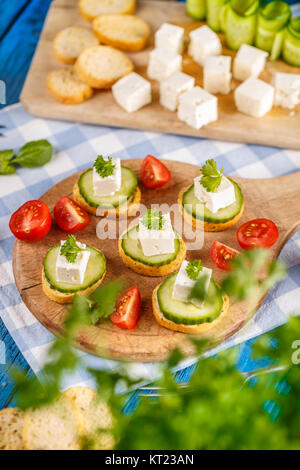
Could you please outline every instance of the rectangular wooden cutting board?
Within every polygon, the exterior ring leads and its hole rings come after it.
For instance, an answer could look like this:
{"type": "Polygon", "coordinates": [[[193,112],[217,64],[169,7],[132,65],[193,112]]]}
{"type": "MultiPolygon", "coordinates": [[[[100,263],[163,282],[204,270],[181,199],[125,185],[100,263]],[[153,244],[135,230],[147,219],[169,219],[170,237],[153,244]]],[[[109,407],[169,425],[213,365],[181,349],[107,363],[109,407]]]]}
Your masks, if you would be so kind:
{"type": "MultiPolygon", "coordinates": [[[[257,119],[239,113],[236,109],[233,97],[233,92],[226,96],[219,95],[219,118],[217,122],[210,124],[199,130],[195,130],[178,120],[176,113],[167,110],[158,104],[158,83],[153,81],[153,103],[134,113],[128,113],[118,106],[114,100],[110,91],[98,91],[93,98],[79,105],[68,106],[56,102],[48,93],[46,87],[46,77],[49,72],[63,66],[55,59],[52,49],[52,43],[55,36],[61,29],[74,24],[91,25],[80,17],[76,0],[55,0],[50,9],[45,24],[21,97],[21,102],[27,111],[39,117],[139,129],[223,140],[276,146],[300,150],[300,106],[293,111],[275,108],[263,118],[257,119]]],[[[169,22],[183,26],[188,38],[188,32],[201,24],[190,19],[185,12],[185,5],[180,3],[165,1],[144,0],[138,2],[137,14],[147,21],[151,26],[153,32],[164,22],[169,22]]],[[[148,48],[143,51],[129,54],[135,65],[136,71],[146,77],[146,70],[149,52],[153,47],[153,33],[148,48]]],[[[274,71],[282,71],[294,73],[300,73],[300,69],[289,66],[280,61],[273,63],[269,62],[260,78],[270,82],[274,71]]],[[[183,71],[195,76],[197,85],[202,86],[202,67],[195,63],[185,54],[183,60],[183,71]]],[[[224,49],[226,55],[233,55],[231,51],[224,49]]],[[[233,82],[233,87],[237,86],[239,82],[233,82]]]]}

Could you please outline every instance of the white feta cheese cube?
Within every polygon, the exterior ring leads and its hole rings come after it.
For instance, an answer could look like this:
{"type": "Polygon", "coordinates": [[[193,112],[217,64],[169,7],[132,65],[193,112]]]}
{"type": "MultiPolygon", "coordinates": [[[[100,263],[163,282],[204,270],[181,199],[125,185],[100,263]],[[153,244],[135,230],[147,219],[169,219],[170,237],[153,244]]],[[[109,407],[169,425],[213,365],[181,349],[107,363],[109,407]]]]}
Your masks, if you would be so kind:
{"type": "Polygon", "coordinates": [[[175,72],[181,70],[182,66],[182,56],[171,50],[159,49],[153,49],[149,55],[149,60],[147,72],[149,78],[154,79],[159,81],[163,80],[167,78],[175,72]]]}
{"type": "Polygon", "coordinates": [[[176,72],[166,79],[160,82],[160,104],[166,108],[172,111],[176,110],[179,104],[179,97],[185,92],[192,89],[196,80],[192,77],[182,72],[176,72]]]}
{"type": "Polygon", "coordinates": [[[184,28],[174,25],[168,23],[164,23],[155,33],[155,48],[168,49],[173,51],[178,54],[182,54],[184,46],[184,28]]]}
{"type": "Polygon", "coordinates": [[[188,50],[188,54],[193,58],[193,60],[203,66],[206,58],[210,56],[214,56],[222,54],[222,47],[221,42],[217,34],[210,28],[206,24],[194,30],[190,34],[190,42],[188,50]]]}
{"type": "Polygon", "coordinates": [[[146,105],[151,103],[151,84],[141,76],[134,72],[132,72],[121,79],[113,85],[112,89],[112,93],[114,97],[118,104],[122,107],[128,112],[134,112],[146,105]]]}
{"type": "Polygon", "coordinates": [[[261,117],[271,110],[273,105],[274,95],[274,88],[267,83],[259,79],[255,78],[249,78],[236,89],[234,94],[235,96],[235,102],[238,110],[243,113],[255,117],[261,117]]]}
{"type": "Polygon", "coordinates": [[[194,192],[196,197],[200,202],[204,203],[208,210],[215,214],[219,210],[228,206],[235,202],[235,192],[233,184],[224,176],[222,177],[220,186],[217,188],[216,192],[209,192],[201,185],[201,180],[202,174],[194,179],[194,192]]]}
{"type": "Polygon", "coordinates": [[[199,129],[203,126],[218,119],[218,103],[217,98],[199,87],[195,87],[179,96],[178,118],[194,128],[199,129]]]}
{"type": "MultiPolygon", "coordinates": [[[[59,253],[57,257],[56,266],[56,278],[57,282],[69,283],[72,284],[79,285],[83,284],[84,278],[90,255],[90,251],[86,251],[78,252],[75,262],[73,263],[68,262],[65,256],[59,253]]],[[[85,249],[86,245],[79,242],[76,243],[80,248],[85,249]]],[[[61,247],[65,242],[66,241],[61,241],[61,247]]]]}
{"type": "MultiPolygon", "coordinates": [[[[195,284],[202,276],[206,276],[206,280],[205,289],[207,293],[210,282],[212,274],[212,270],[203,266],[201,273],[196,281],[189,278],[186,272],[186,268],[189,263],[184,260],[176,277],[175,282],[173,287],[172,296],[175,300],[186,302],[190,302],[189,297],[191,291],[195,284]]],[[[200,302],[201,305],[203,302],[200,302]]]]}
{"type": "Polygon", "coordinates": [[[233,65],[233,76],[236,80],[243,81],[251,77],[258,77],[263,70],[265,66],[266,60],[269,54],[268,53],[257,48],[246,44],[243,44],[240,48],[234,60],[233,65]]]}
{"type": "Polygon", "coordinates": [[[143,223],[141,218],[139,224],[139,230],[138,235],[144,255],[147,256],[152,256],[165,254],[174,253],[175,249],[175,234],[171,222],[170,218],[170,214],[163,214],[163,225],[161,229],[159,230],[148,229],[143,223]]]}
{"type": "Polygon", "coordinates": [[[212,56],[205,59],[203,74],[204,84],[204,89],[208,92],[214,94],[216,93],[227,94],[231,91],[231,80],[232,76],[231,71],[231,56],[212,56]]]}
{"type": "Polygon", "coordinates": [[[274,105],[285,108],[292,109],[300,103],[300,74],[296,74],[284,73],[276,72],[273,79],[273,83],[275,91],[274,105]]]}
{"type": "Polygon", "coordinates": [[[94,194],[97,196],[103,196],[112,195],[120,189],[121,185],[121,166],[120,159],[116,158],[112,158],[112,162],[115,166],[114,171],[111,175],[106,177],[102,177],[97,171],[95,167],[93,167],[93,184],[94,194]]]}

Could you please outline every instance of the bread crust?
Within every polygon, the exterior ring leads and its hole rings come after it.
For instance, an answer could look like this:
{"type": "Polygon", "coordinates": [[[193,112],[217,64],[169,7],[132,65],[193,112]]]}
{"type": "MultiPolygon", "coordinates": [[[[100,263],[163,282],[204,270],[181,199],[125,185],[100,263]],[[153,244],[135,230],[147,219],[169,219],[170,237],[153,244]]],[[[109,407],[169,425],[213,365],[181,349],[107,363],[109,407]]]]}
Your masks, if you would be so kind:
{"type": "MultiPolygon", "coordinates": [[[[139,207],[141,199],[141,189],[137,186],[133,194],[126,204],[124,204],[116,208],[112,209],[107,209],[101,211],[101,217],[107,217],[111,216],[119,218],[135,216],[139,207]]],[[[97,215],[97,208],[89,205],[82,196],[79,189],[78,183],[76,182],[73,188],[73,197],[78,204],[88,212],[94,215],[97,215]]]]}
{"type": "Polygon", "coordinates": [[[103,281],[106,274],[106,269],[102,276],[96,283],[84,290],[73,293],[66,293],[60,292],[54,289],[52,289],[45,275],[44,268],[42,270],[42,287],[43,291],[47,296],[51,300],[61,304],[67,304],[72,302],[76,293],[82,296],[91,294],[103,281]]]}
{"type": "Polygon", "coordinates": [[[81,30],[85,31],[84,30],[90,34],[91,38],[93,41],[88,40],[90,44],[86,45],[86,47],[90,47],[90,46],[99,44],[98,40],[91,30],[87,29],[86,27],[76,26],[71,26],[67,28],[66,28],[61,31],[55,36],[53,44],[53,48],[54,54],[59,61],[69,65],[75,64],[77,57],[72,57],[68,55],[64,55],[61,51],[60,45],[61,37],[65,34],[67,30],[74,30],[74,34],[76,30],[80,31],[81,30]]]}
{"type": "Polygon", "coordinates": [[[206,232],[217,232],[224,231],[237,224],[242,215],[244,211],[244,201],[240,211],[234,218],[229,221],[225,223],[213,223],[204,221],[197,219],[186,211],[182,203],[182,197],[189,187],[186,187],[181,189],[178,195],[178,200],[177,200],[182,216],[194,229],[198,229],[203,230],[206,232]]]}
{"type": "Polygon", "coordinates": [[[152,301],[153,313],[155,317],[157,322],[162,326],[166,328],[171,330],[189,334],[203,334],[207,333],[214,327],[218,324],[222,323],[223,319],[227,315],[229,307],[229,300],[228,296],[224,292],[223,297],[223,301],[224,301],[222,310],[219,316],[212,322],[208,323],[204,323],[197,325],[192,325],[178,324],[171,321],[164,317],[163,313],[160,309],[157,297],[157,293],[161,283],[154,290],[152,296],[152,301]]]}
{"type": "MultiPolygon", "coordinates": [[[[134,68],[132,61],[122,52],[109,46],[100,46],[91,47],[82,52],[75,62],[74,69],[77,75],[80,80],[88,85],[93,88],[100,89],[107,89],[111,88],[114,83],[124,76],[132,72],[134,68]],[[118,68],[120,72],[117,76],[108,74],[105,76],[104,74],[101,76],[94,73],[84,64],[86,55],[93,51],[90,50],[97,48],[100,52],[100,48],[106,48],[106,51],[110,51],[112,56],[114,56],[115,64],[118,60],[118,68]]],[[[93,59],[89,58],[90,64],[92,64],[92,60],[93,59]]]]}
{"type": "MultiPolygon", "coordinates": [[[[90,13],[85,7],[85,0],[79,0],[79,10],[84,19],[88,21],[93,21],[96,17],[90,13]]],[[[130,14],[134,13],[136,6],[136,1],[134,0],[129,0],[127,3],[121,11],[115,11],[115,13],[124,14],[130,14]]]]}
{"type": "Polygon", "coordinates": [[[122,237],[120,237],[118,243],[119,253],[125,265],[134,271],[140,274],[151,277],[159,277],[168,275],[174,272],[179,269],[182,263],[186,256],[186,245],[184,241],[180,238],[180,248],[176,258],[170,263],[162,266],[149,266],[144,264],[129,257],[124,251],[122,247],[122,237]]]}
{"type": "MultiPolygon", "coordinates": [[[[75,92],[71,95],[70,94],[66,95],[54,85],[53,81],[56,73],[60,72],[60,70],[57,70],[50,73],[47,77],[46,82],[47,88],[53,98],[62,103],[69,105],[73,105],[81,103],[85,101],[90,98],[93,94],[93,90],[90,86],[85,83],[80,83],[80,88],[75,92]]],[[[70,72],[67,68],[68,72],[70,72]]]]}
{"type": "MultiPolygon", "coordinates": [[[[145,21],[138,17],[133,15],[124,15],[112,14],[110,15],[101,15],[94,19],[93,24],[93,29],[94,33],[100,41],[102,43],[126,51],[132,52],[142,50],[146,45],[149,39],[151,32],[150,26],[145,21]],[[128,25],[128,33],[127,38],[120,38],[117,29],[115,34],[114,28],[108,28],[107,25],[112,17],[114,21],[122,23],[123,28],[127,18],[128,22],[128,17],[130,18],[130,22],[136,23],[136,28],[139,29],[139,34],[135,31],[130,34],[130,29],[133,25],[128,25]]],[[[113,27],[116,27],[115,23],[113,27]]]]}

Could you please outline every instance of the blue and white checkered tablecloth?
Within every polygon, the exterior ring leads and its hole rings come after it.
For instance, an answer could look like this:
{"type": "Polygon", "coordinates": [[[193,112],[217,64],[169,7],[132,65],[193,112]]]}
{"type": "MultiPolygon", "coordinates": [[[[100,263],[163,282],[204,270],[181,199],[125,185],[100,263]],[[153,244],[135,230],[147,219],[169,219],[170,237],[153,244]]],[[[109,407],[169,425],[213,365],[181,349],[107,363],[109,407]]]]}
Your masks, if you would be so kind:
{"type": "MultiPolygon", "coordinates": [[[[9,332],[35,373],[39,372],[46,359],[49,346],[53,340],[52,334],[41,325],[23,304],[14,281],[11,263],[14,239],[9,230],[8,224],[11,213],[27,200],[39,198],[42,194],[59,181],[76,172],[90,166],[97,153],[124,158],[142,158],[149,153],[167,159],[200,165],[208,158],[213,158],[224,167],[224,173],[232,176],[269,178],[300,170],[300,152],[269,147],[222,142],[203,139],[130,130],[37,119],[27,113],[21,105],[15,105],[0,111],[0,125],[6,125],[4,137],[0,138],[0,149],[19,148],[27,141],[45,138],[51,142],[55,149],[55,156],[45,167],[34,169],[19,169],[15,175],[0,176],[0,314],[9,332]]],[[[211,353],[236,345],[265,332],[285,322],[288,314],[299,311],[300,299],[300,231],[287,243],[280,257],[290,266],[289,278],[271,291],[262,307],[251,322],[242,330],[211,353]]],[[[151,382],[156,377],[159,371],[157,364],[134,363],[129,366],[133,375],[151,382]]],[[[83,360],[94,367],[113,369],[119,366],[118,362],[99,358],[80,352],[83,360]]],[[[65,379],[64,387],[75,384],[92,384],[84,371],[78,370],[75,374],[65,379]]],[[[186,367],[194,363],[196,359],[187,359],[180,367],[186,367]]]]}

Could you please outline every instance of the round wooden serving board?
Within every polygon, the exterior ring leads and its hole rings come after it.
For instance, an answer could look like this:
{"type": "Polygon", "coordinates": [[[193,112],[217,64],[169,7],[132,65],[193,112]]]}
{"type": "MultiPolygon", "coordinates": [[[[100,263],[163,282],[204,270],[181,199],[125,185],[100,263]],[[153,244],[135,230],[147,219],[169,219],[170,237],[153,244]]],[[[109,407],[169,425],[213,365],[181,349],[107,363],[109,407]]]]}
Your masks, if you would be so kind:
{"type": "MultiPolygon", "coordinates": [[[[152,291],[163,278],[151,278],[136,274],[124,265],[118,253],[117,239],[99,239],[96,234],[96,227],[101,218],[92,216],[91,224],[84,230],[77,233],[77,239],[102,250],[107,260],[107,269],[106,280],[121,276],[127,279],[130,285],[137,284],[141,292],[142,300],[142,314],[137,328],[131,331],[116,327],[109,320],[101,321],[98,325],[85,328],[76,340],[76,344],[79,348],[104,357],[134,361],[160,361],[165,359],[170,351],[176,346],[180,346],[188,356],[193,353],[192,347],[185,334],[173,332],[158,325],[153,315],[151,301],[152,291]]],[[[269,179],[246,179],[234,178],[242,188],[245,201],[245,211],[239,225],[247,220],[260,217],[271,218],[277,225],[280,233],[279,240],[272,249],[273,256],[277,257],[283,245],[300,226],[300,172],[282,177],[269,179]]],[[[62,330],[62,322],[67,308],[50,300],[42,291],[41,283],[42,261],[48,249],[67,236],[53,223],[49,236],[37,243],[27,243],[16,240],[14,248],[13,265],[16,283],[25,304],[40,322],[54,334],[60,334],[62,330]]],[[[170,205],[177,202],[177,196],[181,188],[191,185],[194,179],[199,173],[199,167],[179,162],[165,161],[172,174],[172,180],[164,187],[158,190],[147,190],[141,186],[142,192],[142,203],[146,205],[166,203],[170,205]]],[[[214,240],[219,240],[237,249],[236,226],[223,233],[204,233],[204,244],[202,249],[188,251],[187,259],[201,258],[204,265],[214,269],[213,277],[217,282],[222,278],[222,272],[213,266],[209,256],[209,249],[214,240]]],[[[209,333],[210,338],[220,342],[241,328],[249,317],[247,305],[239,303],[230,303],[230,313],[220,327],[212,327],[209,333]]],[[[52,187],[41,199],[47,203],[51,211],[58,200],[64,195],[71,195],[73,185],[78,178],[78,173],[52,187]]],[[[123,165],[132,168],[139,177],[142,159],[122,161],[123,165]]]]}

